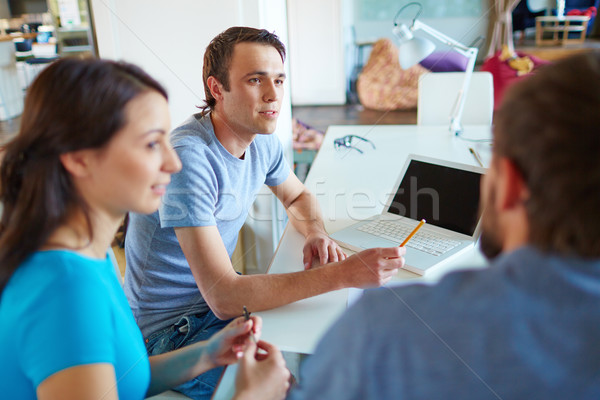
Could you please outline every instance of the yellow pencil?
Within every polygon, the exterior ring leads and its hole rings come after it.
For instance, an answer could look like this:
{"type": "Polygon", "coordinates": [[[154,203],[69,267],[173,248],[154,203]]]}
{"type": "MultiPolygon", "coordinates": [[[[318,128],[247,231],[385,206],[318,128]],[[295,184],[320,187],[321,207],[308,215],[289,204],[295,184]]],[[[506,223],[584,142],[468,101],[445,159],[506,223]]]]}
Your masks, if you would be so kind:
{"type": "Polygon", "coordinates": [[[426,222],[425,219],[422,219],[412,232],[407,236],[405,240],[401,243],[399,247],[402,247],[406,245],[406,244],[417,232],[425,223],[426,222]]]}
{"type": "Polygon", "coordinates": [[[484,167],[483,162],[482,162],[480,157],[478,153],[474,148],[470,147],[469,146],[469,150],[470,152],[473,156],[479,165],[479,166],[484,167]]]}

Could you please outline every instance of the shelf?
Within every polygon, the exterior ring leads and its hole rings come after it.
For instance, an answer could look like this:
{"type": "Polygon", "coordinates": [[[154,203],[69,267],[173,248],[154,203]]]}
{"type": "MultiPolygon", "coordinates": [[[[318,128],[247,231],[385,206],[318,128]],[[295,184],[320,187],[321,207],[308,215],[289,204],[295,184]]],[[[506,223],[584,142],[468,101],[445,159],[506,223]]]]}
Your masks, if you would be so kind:
{"type": "Polygon", "coordinates": [[[544,16],[540,17],[536,17],[536,46],[563,45],[577,43],[584,43],[587,29],[590,18],[586,16],[567,16],[563,17],[549,16],[544,16]],[[574,37],[569,38],[570,34],[575,34],[574,37]],[[551,33],[549,38],[546,33],[551,33]]]}
{"type": "Polygon", "coordinates": [[[86,32],[90,29],[87,27],[60,27],[56,30],[61,33],[80,32],[86,32]]]}
{"type": "Polygon", "coordinates": [[[64,46],[61,48],[61,52],[64,53],[84,52],[90,52],[93,50],[92,46],[86,45],[88,46],[64,46]]]}

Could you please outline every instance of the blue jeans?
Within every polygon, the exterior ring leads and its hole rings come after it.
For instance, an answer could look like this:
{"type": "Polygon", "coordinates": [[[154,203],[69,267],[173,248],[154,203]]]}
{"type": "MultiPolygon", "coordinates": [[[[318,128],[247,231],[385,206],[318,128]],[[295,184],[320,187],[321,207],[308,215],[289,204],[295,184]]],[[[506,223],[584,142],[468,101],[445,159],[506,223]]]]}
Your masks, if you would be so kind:
{"type": "MultiPolygon", "coordinates": [[[[151,334],[146,340],[146,346],[149,355],[156,355],[177,349],[196,342],[209,339],[214,334],[226,326],[230,321],[223,321],[217,318],[210,309],[206,314],[200,314],[183,316],[176,324],[151,334]]],[[[193,399],[200,400],[209,400],[213,393],[223,371],[224,367],[219,367],[206,372],[172,389],[179,392],[193,399]]]]}

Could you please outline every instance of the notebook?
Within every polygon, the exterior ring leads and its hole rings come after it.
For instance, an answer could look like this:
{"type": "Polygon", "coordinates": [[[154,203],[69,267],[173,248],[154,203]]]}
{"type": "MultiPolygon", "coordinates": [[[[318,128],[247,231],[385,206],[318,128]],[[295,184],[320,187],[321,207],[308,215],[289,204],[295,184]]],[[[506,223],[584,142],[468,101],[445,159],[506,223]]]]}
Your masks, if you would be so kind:
{"type": "Polygon", "coordinates": [[[411,154],[407,159],[394,190],[389,196],[382,213],[374,218],[356,223],[330,235],[339,245],[353,251],[361,251],[368,248],[398,246],[418,224],[421,219],[425,219],[426,223],[406,245],[405,269],[421,275],[472,247],[478,239],[480,217],[479,213],[480,179],[485,170],[484,168],[411,154]]]}

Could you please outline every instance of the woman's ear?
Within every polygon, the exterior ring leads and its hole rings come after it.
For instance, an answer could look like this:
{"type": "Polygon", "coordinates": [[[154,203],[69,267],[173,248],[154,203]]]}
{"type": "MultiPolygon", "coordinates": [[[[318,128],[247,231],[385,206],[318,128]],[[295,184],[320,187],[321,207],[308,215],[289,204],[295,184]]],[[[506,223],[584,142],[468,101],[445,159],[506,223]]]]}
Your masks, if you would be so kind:
{"type": "Polygon", "coordinates": [[[61,162],[63,166],[69,173],[75,177],[83,178],[89,174],[89,160],[90,154],[89,150],[78,150],[80,151],[75,151],[61,154],[59,157],[61,162]]]}

